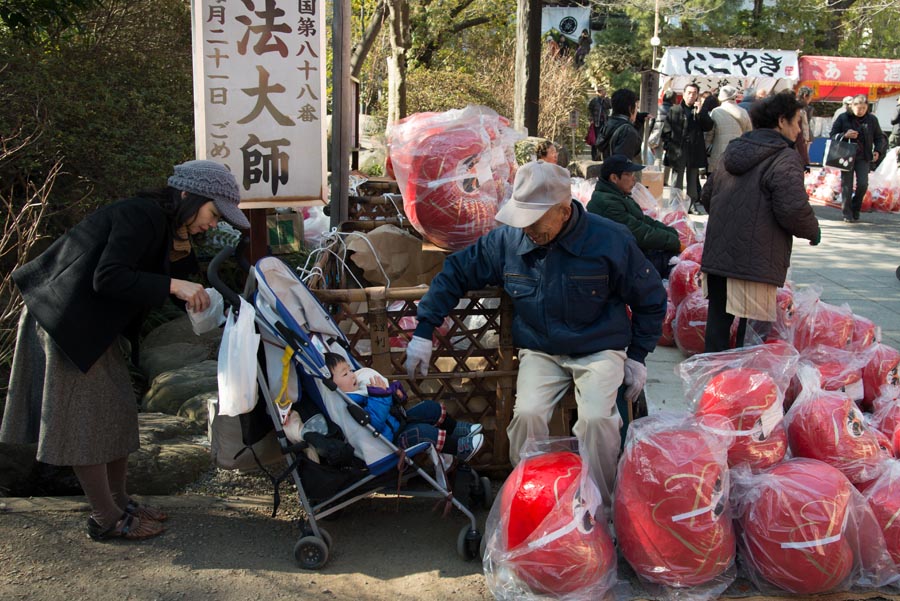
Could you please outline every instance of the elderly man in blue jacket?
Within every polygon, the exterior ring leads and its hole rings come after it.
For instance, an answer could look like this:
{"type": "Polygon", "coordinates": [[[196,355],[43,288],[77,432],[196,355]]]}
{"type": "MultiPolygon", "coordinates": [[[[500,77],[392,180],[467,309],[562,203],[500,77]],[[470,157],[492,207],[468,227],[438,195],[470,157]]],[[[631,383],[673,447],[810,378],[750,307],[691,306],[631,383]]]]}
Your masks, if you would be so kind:
{"type": "Polygon", "coordinates": [[[627,227],[586,212],[579,202],[572,202],[568,170],[539,160],[518,168],[511,198],[495,216],[504,225],[481,237],[475,244],[449,256],[418,307],[418,326],[407,350],[406,368],[411,377],[416,373],[426,375],[432,352],[432,333],[467,291],[500,284],[513,301],[513,339],[520,350],[516,402],[508,430],[511,464],[518,464],[522,446],[529,438],[546,438],[553,409],[573,383],[579,414],[573,430],[589,459],[591,472],[608,505],[614,485],[621,421],[616,405],[617,391],[624,379],[627,401],[634,402],[646,382],[645,356],[656,348],[666,309],[666,294],[657,272],[644,256],[627,227]]]}

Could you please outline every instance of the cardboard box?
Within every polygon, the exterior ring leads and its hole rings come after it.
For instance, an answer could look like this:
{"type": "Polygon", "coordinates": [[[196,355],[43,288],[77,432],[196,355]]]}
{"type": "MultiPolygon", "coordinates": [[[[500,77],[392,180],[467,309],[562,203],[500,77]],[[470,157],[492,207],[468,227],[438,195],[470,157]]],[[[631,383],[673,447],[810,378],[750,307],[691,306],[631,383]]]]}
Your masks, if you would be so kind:
{"type": "Polygon", "coordinates": [[[645,169],[641,173],[641,182],[651,193],[658,202],[662,197],[664,184],[663,179],[663,172],[655,170],[645,169]]]}
{"type": "Polygon", "coordinates": [[[273,255],[297,252],[301,250],[304,237],[303,220],[300,214],[294,212],[270,214],[266,217],[269,245],[273,255]]]}

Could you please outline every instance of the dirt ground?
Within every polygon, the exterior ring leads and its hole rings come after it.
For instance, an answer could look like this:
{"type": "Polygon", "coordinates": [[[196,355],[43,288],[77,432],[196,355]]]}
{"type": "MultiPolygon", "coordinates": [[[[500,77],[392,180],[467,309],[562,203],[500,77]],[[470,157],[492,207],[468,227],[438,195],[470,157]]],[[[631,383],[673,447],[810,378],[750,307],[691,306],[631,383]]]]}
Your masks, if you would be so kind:
{"type": "MultiPolygon", "coordinates": [[[[0,599],[56,600],[61,599],[175,601],[187,600],[246,601],[275,599],[336,600],[490,599],[479,562],[464,562],[456,554],[456,537],[467,521],[458,513],[443,517],[433,510],[431,500],[403,499],[399,510],[395,498],[367,499],[344,510],[339,517],[322,523],[333,538],[332,554],[325,568],[315,573],[298,569],[293,560],[293,547],[300,533],[288,517],[271,518],[263,513],[271,510],[270,497],[227,503],[204,496],[187,496],[152,499],[171,513],[167,531],[158,538],[140,542],[94,542],[85,535],[87,506],[72,499],[18,500],[4,499],[0,516],[0,599]]],[[[480,528],[486,516],[482,510],[480,528]]]]}

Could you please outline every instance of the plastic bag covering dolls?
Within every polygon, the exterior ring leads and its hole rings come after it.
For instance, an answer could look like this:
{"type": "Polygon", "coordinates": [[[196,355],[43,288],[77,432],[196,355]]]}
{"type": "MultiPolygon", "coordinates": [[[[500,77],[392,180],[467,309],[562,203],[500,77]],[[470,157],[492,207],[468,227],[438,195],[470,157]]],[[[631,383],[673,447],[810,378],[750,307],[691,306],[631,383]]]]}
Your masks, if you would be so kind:
{"type": "Polygon", "coordinates": [[[822,345],[816,345],[805,349],[800,354],[801,361],[814,365],[820,374],[819,385],[825,390],[846,392],[855,401],[862,400],[864,395],[862,379],[863,367],[870,363],[876,349],[871,345],[861,350],[839,349],[822,345]]]}
{"type": "Polygon", "coordinates": [[[848,349],[852,340],[854,330],[853,315],[848,305],[837,306],[826,303],[818,298],[820,292],[815,286],[794,294],[794,299],[797,316],[794,337],[794,345],[801,353],[804,349],[820,344],[840,349],[848,349]]]}
{"type": "Polygon", "coordinates": [[[884,586],[896,577],[896,571],[886,550],[883,536],[874,515],[863,497],[838,470],[820,461],[800,458],[783,462],[765,471],[753,475],[746,466],[732,470],[732,506],[740,526],[741,556],[752,580],[763,593],[769,593],[772,585],[782,590],[797,594],[813,594],[848,588],[852,584],[867,587],[884,586]]]}
{"type": "Polygon", "coordinates": [[[673,324],[676,313],[676,308],[671,300],[667,300],[667,308],[662,327],[662,333],[657,343],[660,346],[665,346],[670,347],[675,345],[674,336],[673,324]]]}
{"type": "Polygon", "coordinates": [[[887,550],[896,566],[900,566],[900,461],[891,460],[884,463],[881,474],[872,485],[864,491],[864,495],[875,515],[884,535],[887,550]]]}
{"type": "Polygon", "coordinates": [[[762,469],[772,466],[783,459],[787,450],[787,438],[783,425],[783,397],[799,361],[799,353],[787,343],[774,343],[721,352],[696,355],[682,362],[678,367],[688,398],[698,416],[717,415],[727,418],[732,425],[734,439],[728,451],[728,460],[730,467],[746,463],[753,469],[762,469]]]}
{"type": "Polygon", "coordinates": [[[900,376],[898,376],[898,364],[900,364],[900,353],[895,348],[879,343],[874,346],[874,354],[863,369],[864,401],[864,406],[868,407],[878,397],[884,395],[896,396],[900,389],[900,376]]]}
{"type": "Polygon", "coordinates": [[[494,218],[500,204],[509,197],[515,172],[514,142],[524,137],[509,127],[509,122],[487,107],[470,105],[464,109],[437,113],[417,113],[402,120],[390,128],[388,135],[390,158],[404,201],[404,209],[413,226],[429,241],[445,249],[456,250],[469,246],[480,236],[496,226],[494,218]]]}
{"type": "Polygon", "coordinates": [[[697,242],[685,248],[679,256],[679,260],[686,260],[693,261],[699,264],[701,264],[703,249],[703,242],[697,242]]]}
{"type": "Polygon", "coordinates": [[[880,463],[890,457],[881,447],[873,429],[867,425],[860,410],[846,393],[821,389],[817,370],[805,364],[797,370],[802,390],[797,399],[785,416],[789,446],[794,456],[818,459],[836,468],[855,484],[868,482],[877,476],[880,463]]]}
{"type": "Polygon", "coordinates": [[[685,298],[686,299],[677,306],[675,319],[673,323],[674,336],[676,344],[683,353],[690,355],[703,352],[705,345],[705,332],[708,309],[708,303],[701,290],[696,290],[685,298]]]}
{"type": "Polygon", "coordinates": [[[484,567],[488,587],[496,599],[511,600],[564,599],[568,601],[602,599],[616,582],[616,551],[607,529],[599,491],[586,470],[582,470],[583,460],[573,449],[578,448],[576,439],[551,439],[528,443],[522,452],[522,459],[506,481],[492,508],[487,522],[484,567]]]}
{"type": "MultiPolygon", "coordinates": [[[[664,586],[682,588],[691,587],[688,598],[713,598],[722,592],[734,578],[735,539],[728,507],[727,438],[708,432],[696,418],[662,413],[637,420],[629,428],[624,451],[619,463],[613,510],[614,522],[619,547],[624,557],[642,580],[664,586]]],[[[716,429],[728,429],[728,421],[720,418],[707,418],[716,429]]]]}
{"type": "Polygon", "coordinates": [[[900,432],[900,402],[896,397],[896,391],[894,394],[882,395],[875,399],[872,404],[873,411],[868,422],[883,434],[890,440],[893,440],[896,432],[900,432]]]}
{"type": "Polygon", "coordinates": [[[673,304],[677,307],[692,293],[700,289],[700,264],[689,260],[682,260],[674,265],[669,275],[669,297],[673,304]]]}

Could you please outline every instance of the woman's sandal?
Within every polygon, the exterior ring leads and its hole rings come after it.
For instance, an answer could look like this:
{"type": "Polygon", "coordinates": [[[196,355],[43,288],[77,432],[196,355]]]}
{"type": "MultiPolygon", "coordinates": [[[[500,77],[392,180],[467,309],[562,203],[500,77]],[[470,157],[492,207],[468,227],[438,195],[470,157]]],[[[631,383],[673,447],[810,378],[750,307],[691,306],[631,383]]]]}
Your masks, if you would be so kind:
{"type": "Polygon", "coordinates": [[[155,537],[164,531],[163,525],[151,519],[142,519],[126,511],[113,527],[105,528],[91,516],[88,519],[88,535],[91,539],[99,541],[115,538],[122,538],[128,540],[141,540],[155,537]]]}
{"type": "Polygon", "coordinates": [[[126,507],[125,512],[140,518],[149,519],[158,522],[163,522],[168,519],[168,515],[160,509],[146,505],[142,505],[130,498],[126,507]]]}

